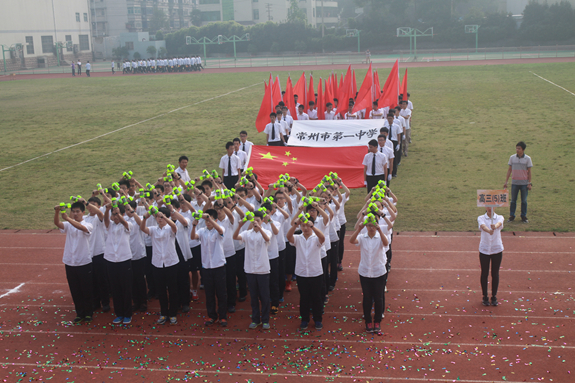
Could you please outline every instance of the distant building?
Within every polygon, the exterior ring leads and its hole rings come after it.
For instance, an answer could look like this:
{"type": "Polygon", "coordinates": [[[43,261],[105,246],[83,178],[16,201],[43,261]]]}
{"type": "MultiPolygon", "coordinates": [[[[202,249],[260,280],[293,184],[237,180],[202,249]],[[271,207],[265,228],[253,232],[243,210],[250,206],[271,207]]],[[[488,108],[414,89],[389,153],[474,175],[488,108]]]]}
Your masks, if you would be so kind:
{"type": "MultiPolygon", "coordinates": [[[[56,65],[59,57],[61,65],[67,65],[72,60],[81,59],[83,63],[92,58],[91,47],[90,12],[87,1],[73,0],[18,0],[16,1],[3,1],[0,16],[0,44],[4,45],[4,50],[12,48],[11,52],[5,52],[7,70],[15,70],[23,68],[33,68],[56,65]]],[[[5,67],[0,55],[0,71],[5,67]]]]}

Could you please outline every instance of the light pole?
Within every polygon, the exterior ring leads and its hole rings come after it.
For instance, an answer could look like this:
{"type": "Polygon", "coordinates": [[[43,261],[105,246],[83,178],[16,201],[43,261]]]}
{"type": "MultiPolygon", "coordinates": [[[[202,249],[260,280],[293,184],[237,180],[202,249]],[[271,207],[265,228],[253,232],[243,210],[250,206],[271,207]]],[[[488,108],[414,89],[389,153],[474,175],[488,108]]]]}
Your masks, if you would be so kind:
{"type": "Polygon", "coordinates": [[[478,53],[478,30],[480,26],[478,25],[465,25],[465,33],[474,33],[476,37],[476,53],[478,53]]]}

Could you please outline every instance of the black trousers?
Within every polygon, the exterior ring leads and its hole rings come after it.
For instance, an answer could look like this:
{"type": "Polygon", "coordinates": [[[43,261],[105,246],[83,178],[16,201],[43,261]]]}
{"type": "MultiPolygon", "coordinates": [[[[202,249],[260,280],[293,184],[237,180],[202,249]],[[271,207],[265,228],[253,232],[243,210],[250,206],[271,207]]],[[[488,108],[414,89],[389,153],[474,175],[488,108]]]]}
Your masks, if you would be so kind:
{"type": "Polygon", "coordinates": [[[176,251],[178,255],[179,262],[177,265],[177,293],[179,300],[179,304],[177,308],[181,306],[189,306],[191,298],[190,293],[190,282],[189,265],[182,255],[181,249],[177,240],[176,241],[176,251]]]}
{"type": "Polygon", "coordinates": [[[132,271],[131,260],[116,263],[107,261],[106,263],[109,277],[112,294],[115,315],[118,317],[128,318],[132,316],[132,284],[133,275],[132,271]]]}
{"type": "Polygon", "coordinates": [[[225,272],[226,270],[226,283],[227,307],[235,307],[236,303],[237,296],[236,281],[236,270],[237,258],[236,254],[226,257],[225,272]]]}
{"type": "Polygon", "coordinates": [[[257,323],[269,323],[270,311],[270,292],[269,288],[270,284],[270,274],[248,274],[246,276],[251,298],[250,300],[252,311],[252,322],[257,323]],[[261,304],[261,310],[259,309],[261,304]]]}
{"type": "Polygon", "coordinates": [[[402,150],[401,149],[401,144],[399,143],[400,145],[399,150],[396,150],[397,144],[398,146],[398,141],[392,141],[394,148],[394,164],[392,172],[392,176],[396,176],[397,174],[398,166],[401,161],[402,150]]]}
{"type": "Polygon", "coordinates": [[[278,273],[277,277],[279,290],[279,300],[280,300],[284,297],[285,285],[285,265],[286,253],[287,249],[286,249],[279,251],[278,266],[278,273]]]}
{"type": "Polygon", "coordinates": [[[160,315],[162,316],[175,317],[179,308],[178,287],[178,281],[177,283],[179,263],[173,266],[158,268],[154,266],[154,273],[157,290],[159,296],[160,308],[160,315]]]}
{"type": "Polygon", "coordinates": [[[247,280],[244,266],[245,262],[245,248],[236,251],[236,272],[237,282],[239,286],[239,297],[243,298],[247,296],[248,291],[247,280]]]}
{"type": "Polygon", "coordinates": [[[385,298],[384,291],[387,278],[387,273],[379,277],[373,278],[364,277],[360,275],[360,279],[363,295],[363,305],[364,317],[366,324],[372,323],[372,319],[371,312],[373,306],[374,308],[374,314],[373,323],[380,323],[382,319],[385,305],[385,298]]]}
{"type": "Polygon", "coordinates": [[[87,77],[90,77],[90,70],[86,70],[85,72],[86,72],[87,77]]]}
{"type": "Polygon", "coordinates": [[[152,262],[152,255],[153,253],[152,246],[146,246],[146,255],[147,253],[146,259],[147,261],[145,270],[147,287],[148,291],[148,295],[155,296],[156,294],[155,280],[154,273],[154,267],[151,262],[152,262]]]}
{"type": "Polygon", "coordinates": [[[206,298],[206,306],[209,319],[217,320],[219,316],[219,320],[227,320],[227,303],[226,280],[226,270],[224,266],[212,269],[202,269],[202,279],[204,286],[206,298]],[[216,296],[217,300],[218,309],[216,312],[216,296]]]}
{"type": "Polygon", "coordinates": [[[338,272],[339,254],[339,250],[338,248],[339,244],[339,240],[337,241],[331,242],[331,249],[327,253],[327,259],[328,277],[326,286],[329,288],[331,286],[335,286],[337,279],[338,272]]]}
{"type": "Polygon", "coordinates": [[[279,307],[279,276],[278,278],[279,272],[279,256],[278,258],[270,259],[269,261],[270,265],[269,284],[268,286],[271,306],[279,307]]]}
{"type": "Polygon", "coordinates": [[[322,285],[324,285],[323,275],[313,277],[305,277],[297,276],[297,283],[300,296],[300,315],[302,321],[309,322],[310,311],[312,311],[313,319],[316,323],[322,321],[323,299],[322,290],[322,285]]]}
{"type": "Polygon", "coordinates": [[[225,176],[223,177],[224,185],[229,189],[235,188],[235,185],[238,181],[238,176],[236,175],[234,176],[225,176]]]}
{"type": "Polygon", "coordinates": [[[384,180],[385,182],[385,174],[380,174],[382,175],[377,175],[373,176],[369,175],[366,176],[367,186],[367,193],[368,193],[373,189],[371,188],[375,187],[380,180],[384,180]]]}
{"type": "Polygon", "coordinates": [[[295,247],[293,246],[288,242],[286,242],[286,253],[285,270],[285,274],[288,275],[292,275],[295,273],[296,251],[295,247]]]}
{"type": "Polygon", "coordinates": [[[321,258],[322,267],[323,273],[323,282],[321,287],[322,297],[326,296],[328,291],[327,287],[328,279],[329,281],[328,262],[328,257],[326,254],[326,257],[321,258]]]}
{"type": "Polygon", "coordinates": [[[93,304],[92,267],[92,263],[81,266],[73,266],[65,265],[66,275],[70,291],[74,304],[77,316],[83,318],[87,316],[92,316],[93,312],[93,304]]]}
{"type": "Polygon", "coordinates": [[[342,261],[344,253],[344,247],[346,231],[346,225],[344,224],[340,226],[340,229],[338,233],[339,239],[338,251],[339,255],[339,259],[338,263],[342,263],[342,261]]]}
{"type": "Polygon", "coordinates": [[[483,296],[486,297],[488,296],[488,285],[489,267],[491,262],[492,291],[492,297],[495,297],[497,295],[499,282],[499,270],[501,265],[502,259],[502,252],[496,254],[490,255],[479,253],[480,262],[481,268],[481,275],[480,279],[482,290],[483,296]]]}
{"type": "Polygon", "coordinates": [[[198,245],[198,246],[191,248],[192,254],[192,259],[188,261],[190,265],[190,271],[196,271],[201,269],[202,268],[201,257],[201,245],[198,245]]]}
{"type": "Polygon", "coordinates": [[[110,301],[110,291],[107,272],[106,267],[106,262],[104,259],[104,254],[93,256],[92,261],[92,271],[93,293],[93,304],[94,308],[109,305],[110,301]]]}
{"type": "Polygon", "coordinates": [[[285,146],[283,141],[279,140],[281,141],[278,141],[268,142],[268,146],[285,146]]]}
{"type": "Polygon", "coordinates": [[[132,262],[133,282],[132,291],[132,297],[133,303],[135,307],[139,308],[147,305],[147,297],[145,275],[145,270],[147,262],[146,257],[133,261],[132,262]]]}

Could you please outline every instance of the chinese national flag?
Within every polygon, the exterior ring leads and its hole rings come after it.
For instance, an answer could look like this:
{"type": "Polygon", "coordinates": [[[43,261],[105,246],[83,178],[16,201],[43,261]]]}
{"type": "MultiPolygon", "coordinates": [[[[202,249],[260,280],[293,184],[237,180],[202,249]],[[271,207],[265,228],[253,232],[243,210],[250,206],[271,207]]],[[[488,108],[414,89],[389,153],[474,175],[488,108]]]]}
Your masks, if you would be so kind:
{"type": "Polygon", "coordinates": [[[336,172],[348,188],[364,188],[363,167],[362,163],[366,152],[365,146],[343,147],[332,148],[328,147],[282,147],[253,145],[251,149],[248,166],[253,167],[254,171],[258,176],[258,181],[264,186],[276,182],[280,174],[286,173],[297,178],[308,189],[312,189],[321,181],[322,177],[332,172],[336,172]]]}

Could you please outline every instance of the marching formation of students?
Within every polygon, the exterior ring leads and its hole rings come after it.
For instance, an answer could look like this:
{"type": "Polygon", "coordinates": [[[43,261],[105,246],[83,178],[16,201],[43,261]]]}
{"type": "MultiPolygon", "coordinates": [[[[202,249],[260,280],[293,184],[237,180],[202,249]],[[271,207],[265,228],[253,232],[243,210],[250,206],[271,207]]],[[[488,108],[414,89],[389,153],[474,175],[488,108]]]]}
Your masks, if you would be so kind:
{"type": "MultiPolygon", "coordinates": [[[[162,73],[183,72],[200,71],[203,69],[201,57],[199,56],[192,56],[190,57],[177,57],[166,59],[160,59],[162,58],[155,59],[129,60],[125,60],[122,64],[123,74],[130,73],[134,74],[139,73],[162,73]]],[[[112,61],[112,72],[114,72],[114,64],[112,61]]]]}
{"type": "MultiPolygon", "coordinates": [[[[246,168],[246,160],[252,143],[247,140],[247,133],[243,130],[239,137],[226,144],[227,153],[221,158],[219,171],[205,171],[192,180],[187,171],[188,157],[179,157],[179,167],[168,165],[164,174],[152,183],[140,183],[131,171],[125,172],[119,181],[106,188],[99,184],[88,200],[78,196],[70,196],[71,202],[55,206],[54,223],[66,236],[63,260],[76,314],[75,323],[91,322],[95,310],[110,311],[110,292],[113,300],[114,324],[130,324],[135,311],[146,312],[148,299],[157,298],[160,304],[158,324],[177,324],[177,312],[189,312],[191,302],[199,299],[198,289],[204,289],[207,315],[204,326],[228,326],[228,313],[234,313],[237,305],[250,299],[252,320],[245,327],[270,329],[270,316],[278,314],[285,293],[292,291],[293,281],[297,283],[302,331],[307,329],[312,318],[316,330],[323,329],[323,309],[337,283],[344,252],[346,228],[345,206],[351,192],[335,172],[324,176],[313,190],[308,190],[292,175],[281,175],[276,183],[261,186],[254,168],[246,168]]],[[[366,331],[379,333],[385,304],[384,293],[391,260],[392,229],[397,215],[397,198],[382,180],[370,189],[349,241],[360,248],[359,272],[362,289],[366,331]]]]}

